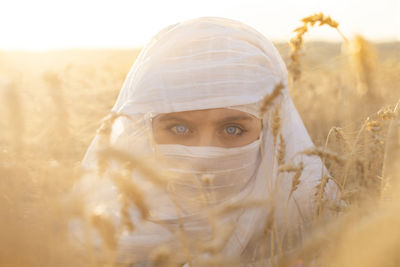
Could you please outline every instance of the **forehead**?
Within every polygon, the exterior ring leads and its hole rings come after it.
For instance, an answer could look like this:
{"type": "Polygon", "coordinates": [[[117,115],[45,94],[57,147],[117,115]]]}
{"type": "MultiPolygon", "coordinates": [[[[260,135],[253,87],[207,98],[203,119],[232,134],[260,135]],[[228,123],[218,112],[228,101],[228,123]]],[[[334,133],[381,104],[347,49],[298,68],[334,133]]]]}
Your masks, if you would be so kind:
{"type": "Polygon", "coordinates": [[[259,120],[254,116],[248,113],[241,111],[233,109],[225,108],[217,108],[215,109],[196,110],[190,111],[176,112],[170,113],[160,114],[155,117],[154,120],[155,121],[161,122],[175,119],[179,119],[193,122],[200,121],[213,121],[230,120],[255,121],[259,120]]]}

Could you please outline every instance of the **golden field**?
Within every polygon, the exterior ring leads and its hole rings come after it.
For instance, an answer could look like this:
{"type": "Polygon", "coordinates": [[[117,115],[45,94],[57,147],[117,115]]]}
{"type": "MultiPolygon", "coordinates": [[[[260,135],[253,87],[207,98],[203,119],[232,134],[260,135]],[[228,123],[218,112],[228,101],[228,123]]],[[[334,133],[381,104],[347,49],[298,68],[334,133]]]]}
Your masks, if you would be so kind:
{"type": "MultiPolygon", "coordinates": [[[[74,218],[84,218],[90,226],[98,229],[107,244],[113,242],[106,238],[115,238],[115,234],[103,218],[87,218],[79,201],[65,201],[65,196],[82,174],[79,165],[86,150],[115,101],[127,72],[140,50],[76,50],[49,52],[32,52],[4,51],[0,53],[0,243],[0,266],[99,266],[88,245],[84,258],[70,242],[68,236],[68,222],[74,218]]],[[[400,136],[397,131],[399,126],[397,105],[400,98],[400,43],[371,43],[359,37],[344,43],[306,42],[299,56],[301,75],[297,80],[290,79],[290,90],[292,98],[317,148],[309,156],[321,156],[342,190],[342,200],[347,204],[338,217],[323,225],[317,225],[306,240],[281,262],[281,266],[309,266],[317,257],[321,266],[399,266],[400,260],[397,251],[400,247],[400,242],[398,226],[400,222],[400,205],[396,183],[400,136]],[[298,259],[305,265],[291,265],[298,259]]],[[[289,44],[276,43],[277,47],[288,66],[291,65],[289,44]]],[[[155,258],[155,266],[168,266],[169,251],[161,251],[155,258]]],[[[220,258],[211,263],[216,266],[225,266],[220,258]]],[[[110,261],[102,265],[113,266],[110,255],[110,261]]]]}

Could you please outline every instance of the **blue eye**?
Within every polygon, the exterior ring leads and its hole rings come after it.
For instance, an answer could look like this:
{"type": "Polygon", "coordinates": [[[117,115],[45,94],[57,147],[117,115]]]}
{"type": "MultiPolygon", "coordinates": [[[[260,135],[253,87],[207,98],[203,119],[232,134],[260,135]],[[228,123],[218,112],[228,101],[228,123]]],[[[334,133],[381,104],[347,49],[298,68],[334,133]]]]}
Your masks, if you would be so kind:
{"type": "Polygon", "coordinates": [[[188,132],[188,128],[184,125],[175,125],[177,126],[173,126],[171,129],[177,134],[186,134],[188,132]]]}
{"type": "Polygon", "coordinates": [[[233,126],[229,126],[225,128],[225,132],[230,135],[239,135],[243,132],[242,131],[239,127],[233,126]]]}

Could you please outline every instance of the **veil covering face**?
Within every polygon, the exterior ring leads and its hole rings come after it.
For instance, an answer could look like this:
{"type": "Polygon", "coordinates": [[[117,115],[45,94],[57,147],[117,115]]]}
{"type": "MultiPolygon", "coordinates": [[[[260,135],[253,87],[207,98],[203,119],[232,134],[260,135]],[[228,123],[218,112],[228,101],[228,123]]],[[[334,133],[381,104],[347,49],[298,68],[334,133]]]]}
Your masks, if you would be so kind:
{"type": "MultiPolygon", "coordinates": [[[[155,248],[165,245],[173,249],[178,261],[186,262],[189,253],[193,259],[213,253],[206,243],[220,243],[215,250],[226,256],[239,257],[245,253],[251,242],[269,231],[286,234],[293,229],[301,229],[310,223],[315,207],[314,200],[317,186],[325,170],[320,158],[303,156],[301,152],[314,146],[288,93],[288,76],[286,66],[272,43],[252,28],[239,22],[223,18],[203,17],[175,24],[163,29],[144,47],[128,74],[112,111],[119,116],[113,123],[108,145],[137,159],[163,182],[159,184],[145,172],[133,170],[126,178],[136,185],[148,211],[146,216],[134,205],[127,211],[135,228],[132,232],[123,230],[119,237],[115,259],[120,262],[137,262],[149,260],[155,248]],[[263,123],[259,139],[245,146],[232,148],[187,146],[176,144],[159,145],[153,141],[152,120],[158,114],[217,108],[226,108],[239,110],[257,116],[263,123]],[[278,84],[284,85],[281,93],[262,115],[259,111],[264,97],[272,92],[278,84]],[[282,165],[298,167],[299,172],[282,171],[282,165]],[[293,191],[293,177],[298,174],[297,189],[293,191]],[[279,110],[279,122],[274,121],[279,110]],[[279,125],[278,129],[273,130],[274,123],[279,125]]],[[[115,226],[120,225],[123,220],[120,213],[121,205],[121,190],[110,177],[124,168],[115,160],[109,164],[103,177],[97,177],[99,154],[103,147],[100,134],[94,139],[85,156],[83,163],[89,174],[77,185],[85,196],[87,212],[105,214],[111,218],[115,226]]],[[[328,183],[325,192],[333,192],[334,184],[328,183]]]]}

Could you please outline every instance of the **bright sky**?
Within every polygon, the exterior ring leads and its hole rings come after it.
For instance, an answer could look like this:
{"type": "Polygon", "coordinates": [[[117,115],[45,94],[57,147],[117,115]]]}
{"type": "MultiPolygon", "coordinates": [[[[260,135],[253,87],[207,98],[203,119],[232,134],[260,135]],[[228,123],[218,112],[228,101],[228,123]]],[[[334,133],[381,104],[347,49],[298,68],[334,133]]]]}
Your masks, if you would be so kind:
{"type": "MultiPolygon", "coordinates": [[[[66,1],[52,0],[0,0],[0,49],[44,50],[49,49],[82,48],[129,48],[142,46],[155,34],[165,26],[188,19],[201,16],[220,16],[239,20],[250,25],[272,40],[277,41],[288,41],[293,34],[292,30],[300,25],[300,19],[316,12],[323,12],[339,22],[341,31],[349,38],[354,34],[359,33],[370,39],[384,41],[400,40],[400,0],[245,0],[102,0],[70,0],[66,1]]],[[[339,40],[338,34],[334,30],[324,27],[320,29],[313,29],[306,38],[317,39],[339,40]]]]}

